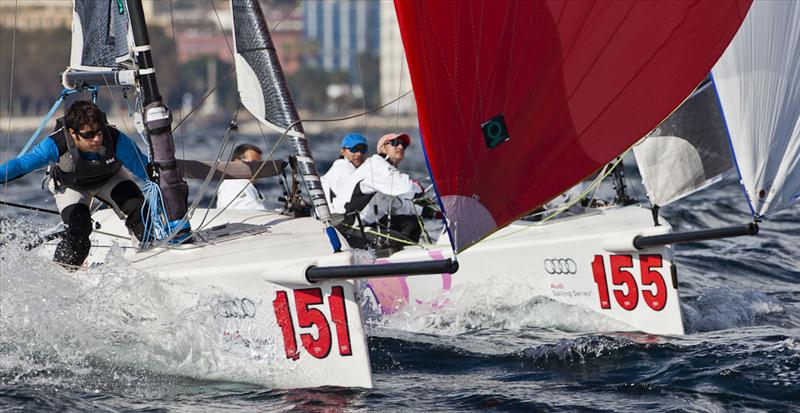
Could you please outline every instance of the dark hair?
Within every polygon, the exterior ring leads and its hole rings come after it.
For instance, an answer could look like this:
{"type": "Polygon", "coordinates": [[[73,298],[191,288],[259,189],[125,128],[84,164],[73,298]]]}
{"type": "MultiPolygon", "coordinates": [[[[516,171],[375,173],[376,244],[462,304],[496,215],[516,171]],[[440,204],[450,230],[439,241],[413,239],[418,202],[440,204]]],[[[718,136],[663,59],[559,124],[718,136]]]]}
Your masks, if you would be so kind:
{"type": "Polygon", "coordinates": [[[94,125],[103,126],[107,123],[106,116],[104,112],[100,108],[90,101],[82,100],[74,102],[65,112],[65,125],[69,128],[78,131],[81,127],[94,125]]]}
{"type": "Polygon", "coordinates": [[[254,151],[260,155],[264,154],[263,153],[260,148],[254,145],[248,144],[241,144],[234,148],[231,157],[231,161],[234,161],[243,159],[245,153],[249,150],[254,151]]]}

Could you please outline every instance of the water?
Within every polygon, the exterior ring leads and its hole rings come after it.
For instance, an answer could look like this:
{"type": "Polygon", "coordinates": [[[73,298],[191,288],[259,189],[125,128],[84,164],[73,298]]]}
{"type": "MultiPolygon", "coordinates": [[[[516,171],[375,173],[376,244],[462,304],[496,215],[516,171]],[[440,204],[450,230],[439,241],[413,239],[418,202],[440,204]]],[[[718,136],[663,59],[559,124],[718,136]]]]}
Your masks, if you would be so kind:
{"type": "MultiPolygon", "coordinates": [[[[112,254],[110,268],[80,274],[94,282],[87,284],[20,249],[21,238],[0,250],[0,410],[287,411],[355,410],[472,411],[476,409],[534,411],[796,411],[800,398],[800,210],[798,205],[763,222],[759,236],[679,245],[676,252],[686,336],[664,337],[642,334],[587,334],[583,331],[615,329],[613,321],[509,288],[506,303],[487,302],[480,291],[453,290],[453,305],[435,313],[406,312],[371,322],[368,327],[375,388],[371,390],[330,388],[299,390],[272,390],[248,384],[190,379],[191,369],[252,369],[227,358],[218,345],[205,339],[202,328],[211,316],[203,302],[192,308],[176,308],[165,294],[163,282],[125,266],[123,259],[112,254]]],[[[735,182],[691,196],[661,212],[678,230],[746,223],[748,216],[741,191],[735,182]]],[[[0,190],[0,196],[10,201],[54,208],[51,196],[39,189],[41,175],[25,177],[0,190]]],[[[57,217],[28,214],[3,206],[0,213],[17,232],[36,233],[58,222],[57,217]]],[[[215,138],[199,136],[182,157],[213,158],[215,138]]],[[[310,143],[324,166],[335,156],[335,137],[322,136],[310,143]]],[[[420,174],[425,165],[412,145],[406,167],[420,174]]],[[[271,200],[281,193],[273,182],[261,186],[271,200]]],[[[260,137],[243,137],[241,141],[267,146],[260,137]]],[[[636,171],[629,171],[636,188],[636,171]]]]}

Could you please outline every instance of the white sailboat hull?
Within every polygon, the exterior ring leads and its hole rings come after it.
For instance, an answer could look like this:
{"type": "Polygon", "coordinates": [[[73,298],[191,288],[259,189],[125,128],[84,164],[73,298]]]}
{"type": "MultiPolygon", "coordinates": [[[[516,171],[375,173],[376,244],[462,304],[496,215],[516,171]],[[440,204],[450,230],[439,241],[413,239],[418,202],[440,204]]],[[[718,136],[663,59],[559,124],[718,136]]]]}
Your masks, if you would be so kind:
{"type": "MultiPolygon", "coordinates": [[[[596,209],[590,214],[563,219],[539,225],[532,222],[519,221],[497,232],[459,255],[459,271],[453,274],[368,280],[366,290],[383,314],[393,313],[411,306],[438,307],[447,305],[452,291],[479,288],[485,299],[500,304],[505,303],[507,292],[523,290],[528,297],[542,296],[574,307],[576,311],[590,310],[616,321],[614,329],[621,331],[639,331],[655,334],[684,334],[672,247],[649,248],[638,252],[631,244],[635,235],[654,235],[669,232],[671,227],[661,219],[662,225],[655,228],[650,210],[636,206],[596,209]]],[[[452,255],[446,235],[434,249],[408,248],[394,255],[387,261],[394,262],[441,258],[452,255]]]]}
{"type": "MultiPolygon", "coordinates": [[[[352,259],[349,252],[333,254],[321,224],[311,218],[291,219],[282,215],[252,211],[228,210],[211,220],[198,234],[196,243],[140,252],[131,246],[124,224],[109,209],[93,215],[100,227],[92,235],[93,248],[85,266],[105,266],[112,246],[124,248],[124,257],[133,268],[157,276],[179,307],[188,309],[197,308],[213,312],[213,323],[202,326],[215,347],[226,353],[224,359],[234,359],[242,367],[238,369],[199,367],[190,375],[203,379],[256,383],[273,388],[292,388],[325,386],[372,387],[370,362],[360,310],[352,281],[335,281],[310,284],[304,278],[305,269],[311,265],[349,265],[352,259]]],[[[200,228],[206,211],[197,210],[192,221],[192,228],[200,228]]],[[[210,209],[208,217],[214,217],[218,211],[210,209]]]]}
{"type": "MultiPolygon", "coordinates": [[[[372,387],[371,370],[361,311],[353,282],[338,281],[310,284],[303,275],[309,266],[346,265],[353,261],[350,252],[333,254],[321,224],[310,218],[290,218],[275,214],[242,210],[210,211],[204,227],[205,210],[195,211],[192,228],[200,228],[196,243],[140,252],[131,246],[124,224],[109,210],[94,214],[99,227],[92,235],[93,248],[86,266],[106,265],[112,246],[124,248],[124,257],[134,268],[162,279],[174,302],[186,308],[203,307],[214,313],[213,325],[204,327],[217,346],[248,363],[250,368],[235,370],[206,368],[194,370],[191,375],[206,379],[249,382],[277,388],[326,386],[372,387]]],[[[669,232],[669,224],[654,228],[649,210],[635,206],[593,210],[591,214],[567,218],[540,225],[520,221],[496,233],[459,255],[459,273],[363,280],[363,294],[385,315],[413,307],[430,312],[452,304],[450,293],[459,289],[479,289],[485,300],[502,304],[511,289],[528,297],[545,297],[571,306],[577,312],[593,311],[615,321],[611,329],[618,331],[640,331],[656,334],[683,334],[683,327],[671,247],[635,251],[631,244],[634,236],[669,232]],[[493,287],[486,289],[488,279],[493,287]]],[[[446,236],[431,248],[410,247],[376,263],[441,259],[452,255],[446,236]]]]}

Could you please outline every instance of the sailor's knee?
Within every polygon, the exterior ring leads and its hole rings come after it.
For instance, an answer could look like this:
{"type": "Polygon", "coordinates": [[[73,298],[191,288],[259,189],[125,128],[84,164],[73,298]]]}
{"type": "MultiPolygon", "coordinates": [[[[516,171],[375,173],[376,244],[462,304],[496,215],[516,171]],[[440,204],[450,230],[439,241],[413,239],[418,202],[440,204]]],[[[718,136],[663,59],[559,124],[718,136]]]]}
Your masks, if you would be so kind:
{"type": "Polygon", "coordinates": [[[92,231],[91,218],[91,213],[89,208],[87,205],[80,203],[76,203],[68,206],[61,211],[61,216],[66,228],[66,234],[73,238],[88,238],[92,231]]]}
{"type": "Polygon", "coordinates": [[[144,202],[144,198],[142,193],[138,186],[132,181],[127,180],[121,182],[114,187],[111,192],[111,198],[125,215],[129,215],[139,212],[144,202]]]}

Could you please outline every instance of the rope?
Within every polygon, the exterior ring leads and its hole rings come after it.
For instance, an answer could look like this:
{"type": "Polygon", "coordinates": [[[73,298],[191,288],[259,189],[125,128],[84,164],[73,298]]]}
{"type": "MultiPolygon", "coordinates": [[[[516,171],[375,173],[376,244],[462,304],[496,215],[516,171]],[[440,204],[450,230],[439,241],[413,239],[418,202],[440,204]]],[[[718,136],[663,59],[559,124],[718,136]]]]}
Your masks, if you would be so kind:
{"type": "Polygon", "coordinates": [[[363,228],[350,225],[346,224],[341,224],[346,228],[358,231],[362,230],[366,233],[404,244],[410,246],[419,246],[425,248],[423,245],[408,240],[395,237],[385,233],[379,232],[374,230],[368,226],[364,226],[363,228]]]}
{"type": "Polygon", "coordinates": [[[146,208],[142,208],[141,212],[141,217],[144,227],[143,237],[140,241],[140,250],[145,249],[148,245],[152,243],[151,240],[161,240],[167,237],[170,233],[170,228],[166,214],[166,208],[160,188],[157,183],[147,180],[142,191],[146,208]]]}
{"type": "Polygon", "coordinates": [[[38,127],[29,139],[17,156],[18,157],[24,155],[38,138],[41,133],[58,108],[62,103],[67,95],[79,92],[76,90],[72,90],[64,88],[58,98],[54,103],[51,108],[42,121],[38,127]]]}
{"type": "MultiPolygon", "coordinates": [[[[614,163],[606,165],[598,176],[581,194],[569,202],[558,207],[554,213],[545,217],[540,221],[533,224],[494,238],[491,241],[503,239],[516,235],[522,232],[541,225],[550,220],[558,216],[569,209],[585,197],[591,192],[596,190],[602,182],[622,160],[631,149],[630,147],[621,155],[618,158],[614,163]]],[[[488,240],[484,240],[483,242],[490,241],[488,240]]],[[[592,196],[594,198],[594,192],[592,196]]]]}
{"type": "Polygon", "coordinates": [[[18,208],[22,209],[31,210],[39,212],[43,212],[51,214],[60,215],[59,211],[43,208],[26,205],[5,201],[0,201],[0,204],[18,208]]]}

